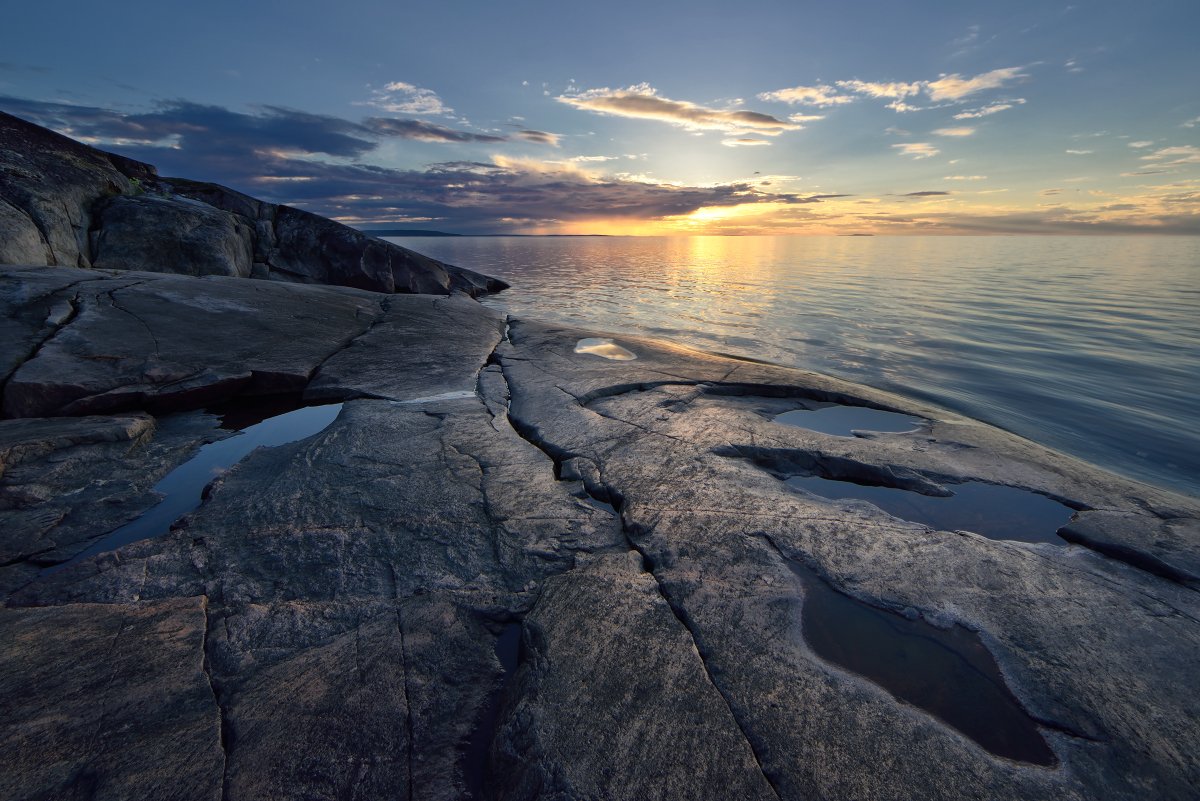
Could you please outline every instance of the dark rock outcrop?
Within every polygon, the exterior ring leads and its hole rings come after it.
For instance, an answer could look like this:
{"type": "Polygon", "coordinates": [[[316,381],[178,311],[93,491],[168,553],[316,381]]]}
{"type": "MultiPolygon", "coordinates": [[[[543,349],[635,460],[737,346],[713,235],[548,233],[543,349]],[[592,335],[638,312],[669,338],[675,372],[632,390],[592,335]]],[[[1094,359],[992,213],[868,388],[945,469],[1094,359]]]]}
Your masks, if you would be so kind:
{"type": "Polygon", "coordinates": [[[475,296],[507,288],[505,282],[438,261],[302,210],[264,202],[215,184],[159,177],[153,166],[100,151],[0,111],[0,263],[104,268],[204,275],[219,274],[354,287],[380,292],[447,294],[456,290],[475,296]]]}
{"type": "Polygon", "coordinates": [[[96,229],[92,234],[93,267],[102,269],[125,270],[147,270],[192,275],[221,275],[250,278],[254,253],[254,230],[241,217],[188,198],[143,194],[136,196],[116,196],[99,204],[96,213],[96,229]]]}

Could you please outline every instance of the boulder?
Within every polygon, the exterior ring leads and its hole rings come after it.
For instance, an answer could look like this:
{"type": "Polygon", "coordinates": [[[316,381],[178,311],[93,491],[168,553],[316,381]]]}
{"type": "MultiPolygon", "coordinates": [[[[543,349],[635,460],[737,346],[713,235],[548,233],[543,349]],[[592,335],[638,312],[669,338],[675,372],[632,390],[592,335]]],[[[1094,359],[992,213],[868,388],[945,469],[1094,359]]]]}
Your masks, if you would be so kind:
{"type": "Polygon", "coordinates": [[[80,267],[91,266],[88,236],[93,223],[93,207],[97,201],[115,195],[133,193],[136,184],[120,168],[135,169],[142,175],[153,175],[153,168],[125,158],[116,161],[108,154],[0,111],[0,254],[2,263],[80,267]]]}
{"type": "Polygon", "coordinates": [[[243,218],[192,199],[144,194],[109,198],[97,204],[97,229],[92,236],[93,266],[100,269],[135,270],[195,275],[250,276],[253,260],[254,229],[243,218]]]}

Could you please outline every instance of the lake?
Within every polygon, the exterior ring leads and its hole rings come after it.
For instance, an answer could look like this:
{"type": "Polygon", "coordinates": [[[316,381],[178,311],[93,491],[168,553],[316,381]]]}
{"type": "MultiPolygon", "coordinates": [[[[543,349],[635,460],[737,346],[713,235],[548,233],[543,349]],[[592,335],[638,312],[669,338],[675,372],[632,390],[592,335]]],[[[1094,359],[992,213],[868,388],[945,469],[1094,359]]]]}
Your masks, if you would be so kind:
{"type": "Polygon", "coordinates": [[[933,403],[998,426],[1132,478],[1200,496],[1200,237],[526,237],[396,238],[391,241],[454,264],[504,278],[513,288],[484,302],[516,316],[560,322],[595,330],[653,336],[705,350],[751,357],[830,374],[933,403]]]}

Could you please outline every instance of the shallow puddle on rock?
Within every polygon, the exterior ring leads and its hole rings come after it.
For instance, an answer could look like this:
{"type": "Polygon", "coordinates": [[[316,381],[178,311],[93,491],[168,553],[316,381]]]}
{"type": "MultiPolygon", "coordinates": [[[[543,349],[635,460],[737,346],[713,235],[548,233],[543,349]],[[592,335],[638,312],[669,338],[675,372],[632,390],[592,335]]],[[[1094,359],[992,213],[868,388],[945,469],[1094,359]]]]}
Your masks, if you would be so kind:
{"type": "Polygon", "coordinates": [[[342,407],[340,403],[296,409],[262,420],[225,439],[202,446],[193,457],[174,469],[155,485],[154,491],[164,496],[160,502],[136,519],[102,537],[81,553],[64,562],[44,569],[40,575],[50,574],[97,554],[137,541],[166,534],[173,523],[200,506],[204,489],[213,479],[239,462],[257,447],[274,447],[302,439],[322,431],[334,421],[342,407]]]}
{"type": "Polygon", "coordinates": [[[865,407],[833,404],[827,405],[813,404],[814,408],[787,411],[772,418],[777,422],[831,435],[849,437],[857,430],[893,433],[901,433],[915,431],[925,424],[924,420],[914,416],[865,407]]]}
{"type": "Polygon", "coordinates": [[[575,347],[573,352],[599,356],[607,359],[623,361],[637,359],[636,354],[617,344],[612,339],[602,338],[584,338],[579,340],[575,347]]]}
{"type": "Polygon", "coordinates": [[[271,418],[279,416],[306,406],[301,393],[287,393],[257,396],[240,396],[224,402],[206,407],[204,411],[219,416],[219,427],[226,430],[243,430],[271,418]]]}
{"type": "Polygon", "coordinates": [[[520,639],[523,625],[517,621],[504,625],[495,643],[494,650],[504,672],[499,686],[487,701],[477,726],[471,733],[465,750],[463,766],[464,778],[470,798],[480,801],[485,797],[484,788],[490,756],[490,750],[501,710],[504,690],[518,668],[520,639]]]}
{"type": "Polygon", "coordinates": [[[1062,545],[1068,544],[1055,532],[1070,521],[1074,511],[1064,505],[1031,491],[979,482],[970,482],[949,486],[954,496],[936,497],[894,488],[864,485],[812,476],[787,478],[787,485],[833,500],[854,499],[865,500],[896,517],[946,531],[968,530],[993,539],[1062,545]]]}
{"type": "Polygon", "coordinates": [[[994,754],[1017,761],[1046,766],[1057,764],[1056,756],[1042,736],[1035,721],[1025,711],[1009,689],[995,661],[976,633],[958,625],[942,630],[920,619],[912,619],[868,605],[839,592],[805,566],[786,560],[803,587],[802,636],[819,658],[871,680],[901,701],[924,710],[994,754]]]}

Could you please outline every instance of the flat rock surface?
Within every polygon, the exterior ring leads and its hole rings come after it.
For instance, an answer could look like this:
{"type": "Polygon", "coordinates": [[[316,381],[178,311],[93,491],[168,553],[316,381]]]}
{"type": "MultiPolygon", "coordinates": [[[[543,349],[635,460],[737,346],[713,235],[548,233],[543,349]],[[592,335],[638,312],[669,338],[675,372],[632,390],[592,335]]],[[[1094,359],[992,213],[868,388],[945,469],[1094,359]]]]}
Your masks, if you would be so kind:
{"type": "MultiPolygon", "coordinates": [[[[435,298],[218,278],[76,275],[5,270],[0,293],[21,344],[9,345],[5,408],[24,417],[0,425],[0,497],[21,498],[0,511],[8,563],[3,625],[36,626],[37,615],[60,615],[63,643],[118,629],[130,655],[155,647],[161,628],[113,622],[152,609],[189,617],[168,657],[113,674],[105,692],[161,694],[165,711],[153,723],[198,733],[174,699],[191,675],[209,738],[182,749],[165,746],[157,728],[131,728],[122,736],[154,753],[153,774],[188,776],[163,797],[495,799],[653,798],[918,799],[1192,799],[1200,776],[1200,608],[1196,501],[1125,480],[985,425],[863,387],[798,371],[718,357],[638,338],[606,335],[638,358],[619,362],[573,349],[594,333],[501,318],[465,297],[435,298]],[[1052,757],[1039,763],[1001,756],[878,682],[817,654],[804,623],[817,598],[805,574],[856,610],[972,635],[1052,757]],[[39,576],[39,560],[62,561],[71,551],[36,555],[28,542],[88,541],[141,513],[152,479],[212,439],[233,436],[200,407],[276,387],[342,408],[330,426],[294,442],[254,451],[209,484],[203,503],[169,531],[39,576]],[[1075,519],[1060,545],[998,540],[897,518],[862,500],[829,500],[785,483],[799,475],[948,496],[969,480],[1056,498],[1075,519]],[[824,402],[904,412],[925,421],[910,433],[833,436],[774,421],[778,414],[824,402]],[[45,316],[66,297],[77,311],[50,325],[45,316]],[[87,515],[87,495],[107,498],[104,514],[87,515]],[[97,483],[106,470],[129,485],[97,483]]],[[[85,741],[95,727],[68,700],[88,694],[94,672],[64,671],[59,693],[45,693],[35,682],[62,659],[51,642],[11,652],[10,685],[38,697],[38,716],[57,714],[63,742],[85,741]]],[[[4,772],[14,788],[60,788],[66,768],[7,755],[4,772]]],[[[110,664],[83,647],[82,665],[110,664]]]]}
{"type": "Polygon", "coordinates": [[[0,703],[5,711],[0,727],[0,748],[6,768],[0,775],[0,794],[11,799],[220,799],[224,756],[221,747],[221,714],[204,668],[206,621],[203,598],[177,598],[151,604],[71,604],[44,608],[0,609],[0,703]]]}

